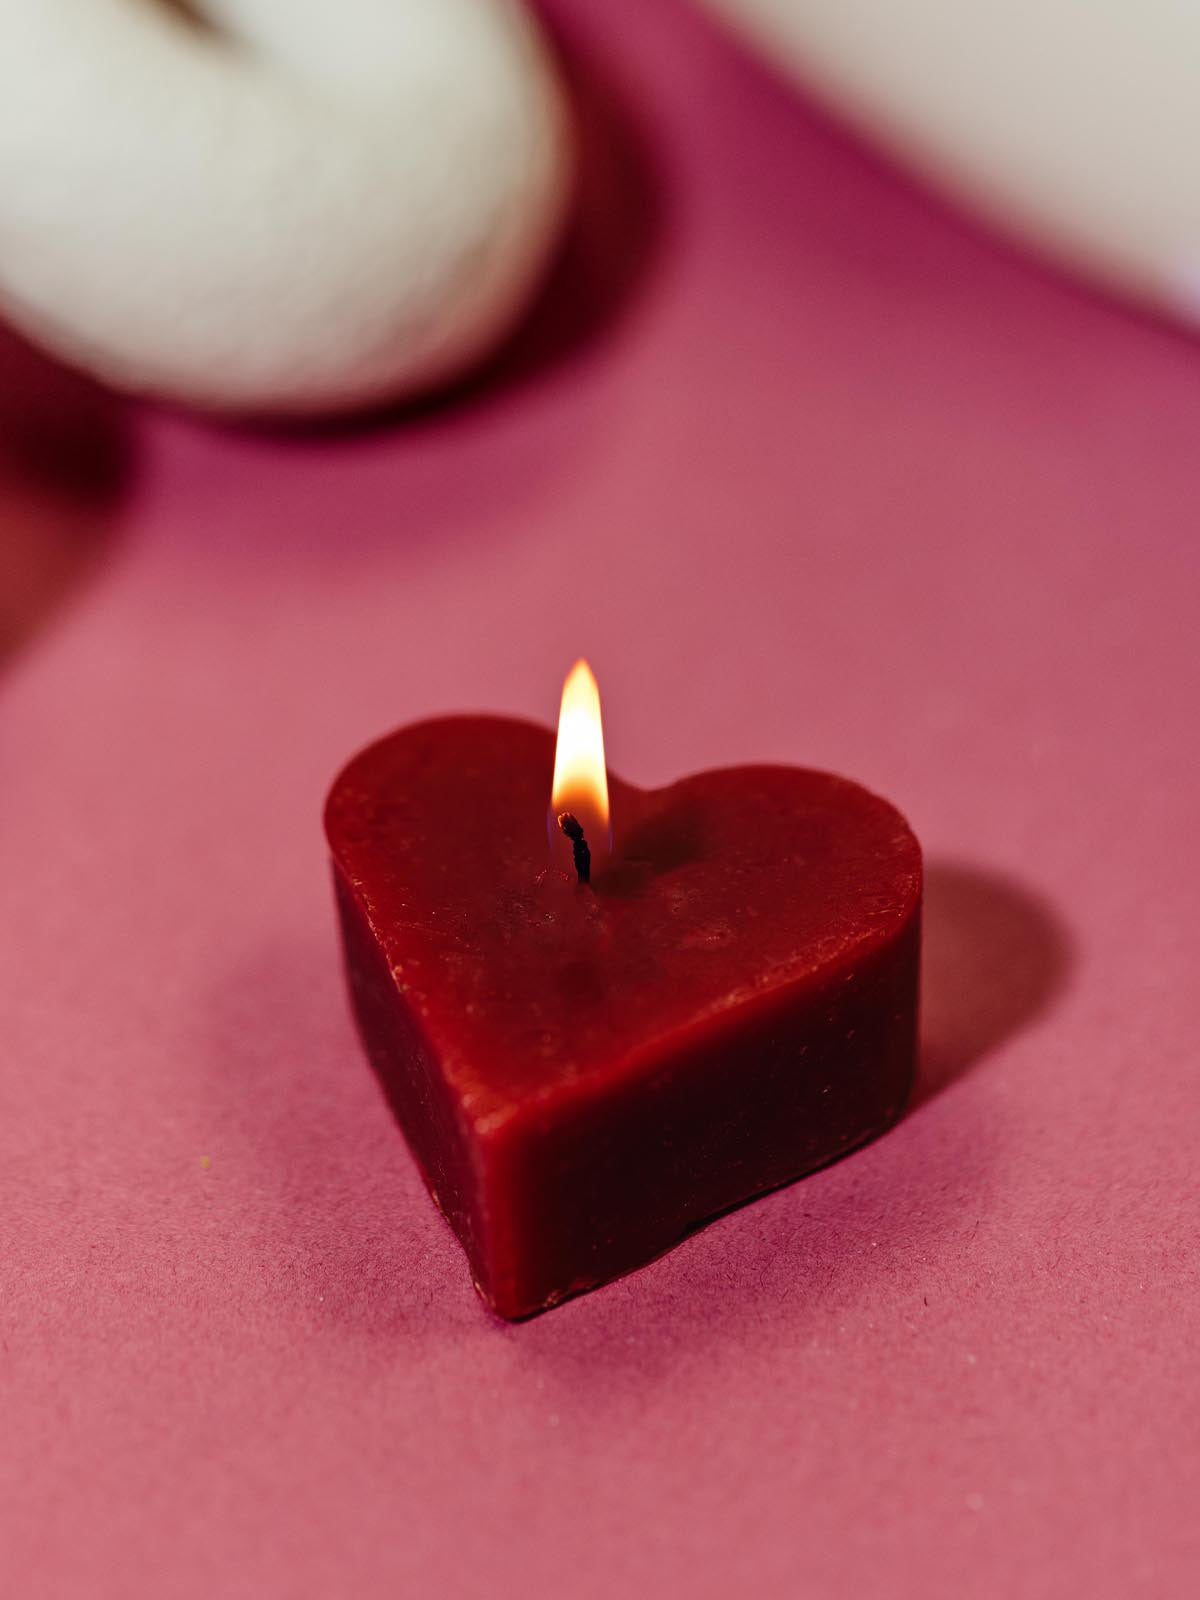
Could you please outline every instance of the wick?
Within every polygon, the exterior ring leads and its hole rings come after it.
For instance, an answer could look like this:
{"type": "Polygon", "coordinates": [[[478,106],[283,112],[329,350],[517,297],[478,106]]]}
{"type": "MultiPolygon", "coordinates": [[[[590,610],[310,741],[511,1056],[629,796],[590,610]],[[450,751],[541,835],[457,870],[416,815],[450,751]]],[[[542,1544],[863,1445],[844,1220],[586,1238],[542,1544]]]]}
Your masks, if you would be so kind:
{"type": "Polygon", "coordinates": [[[590,880],[590,870],[591,860],[590,851],[581,824],[571,813],[565,812],[558,816],[558,824],[563,833],[572,843],[574,864],[579,884],[588,884],[590,880]]]}

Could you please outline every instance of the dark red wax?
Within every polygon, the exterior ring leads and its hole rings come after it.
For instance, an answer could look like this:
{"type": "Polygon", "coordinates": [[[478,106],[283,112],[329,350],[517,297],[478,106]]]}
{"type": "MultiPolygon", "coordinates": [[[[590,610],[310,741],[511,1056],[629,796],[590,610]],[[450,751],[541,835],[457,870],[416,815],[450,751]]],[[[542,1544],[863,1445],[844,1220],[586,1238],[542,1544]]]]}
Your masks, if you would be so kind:
{"type": "Polygon", "coordinates": [[[325,814],[354,1006],[366,1048],[433,1195],[465,1246],[479,1293],[503,1317],[524,1317],[645,1263],[715,1214],[826,1163],[885,1129],[899,1115],[913,1078],[919,943],[920,846],[893,806],[843,778],[803,769],[761,766],[707,772],[651,793],[610,778],[617,849],[586,889],[548,865],[547,816],[555,740],[550,730],[508,719],[464,716],[403,728],[356,756],[335,782],[325,814]]]}

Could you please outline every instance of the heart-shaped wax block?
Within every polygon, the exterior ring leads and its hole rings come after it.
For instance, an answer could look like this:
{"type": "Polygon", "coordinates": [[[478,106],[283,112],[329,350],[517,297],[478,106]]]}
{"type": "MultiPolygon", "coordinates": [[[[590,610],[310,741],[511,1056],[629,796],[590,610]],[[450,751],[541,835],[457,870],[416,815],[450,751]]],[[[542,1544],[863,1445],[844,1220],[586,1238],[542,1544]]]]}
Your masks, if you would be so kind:
{"type": "Polygon", "coordinates": [[[354,1005],[366,1048],[434,1197],[465,1246],[479,1293],[503,1317],[526,1316],[649,1261],[713,1215],[824,1164],[883,1130],[900,1114],[914,1071],[921,861],[917,840],[893,806],[846,779],[809,770],[761,766],[707,772],[650,793],[609,777],[616,846],[588,888],[548,865],[547,818],[555,740],[548,730],[504,718],[469,717],[435,720],[398,731],[356,756],[336,780],[325,813],[354,1005]]]}

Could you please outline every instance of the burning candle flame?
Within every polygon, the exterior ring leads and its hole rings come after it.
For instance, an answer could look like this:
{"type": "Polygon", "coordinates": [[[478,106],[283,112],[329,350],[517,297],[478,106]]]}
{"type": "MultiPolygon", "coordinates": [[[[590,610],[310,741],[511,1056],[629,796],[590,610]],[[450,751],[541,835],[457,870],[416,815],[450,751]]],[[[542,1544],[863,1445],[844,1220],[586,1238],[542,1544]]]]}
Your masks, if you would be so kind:
{"type": "Polygon", "coordinates": [[[609,800],[598,684],[586,660],[580,659],[567,675],[562,694],[552,788],[552,810],[555,816],[570,812],[579,821],[593,853],[607,854],[610,844],[609,800]]]}

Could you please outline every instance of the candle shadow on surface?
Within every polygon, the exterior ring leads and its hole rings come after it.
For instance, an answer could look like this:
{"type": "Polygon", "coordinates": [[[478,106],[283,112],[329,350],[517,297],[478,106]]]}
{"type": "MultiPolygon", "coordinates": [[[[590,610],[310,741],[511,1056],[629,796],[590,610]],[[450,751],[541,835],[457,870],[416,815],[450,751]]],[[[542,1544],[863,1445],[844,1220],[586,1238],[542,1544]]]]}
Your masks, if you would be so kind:
{"type": "Polygon", "coordinates": [[[927,865],[923,916],[921,1044],[917,1080],[909,1111],[916,1109],[951,1084],[1046,1009],[1064,987],[1074,961],[1070,933],[1053,907],[1043,898],[1008,876],[964,863],[934,860],[927,865]]]}
{"type": "Polygon", "coordinates": [[[95,571],[110,548],[116,531],[117,515],[131,476],[132,456],[121,403],[94,383],[42,355],[12,330],[0,323],[0,670],[4,669],[95,571]]]}

